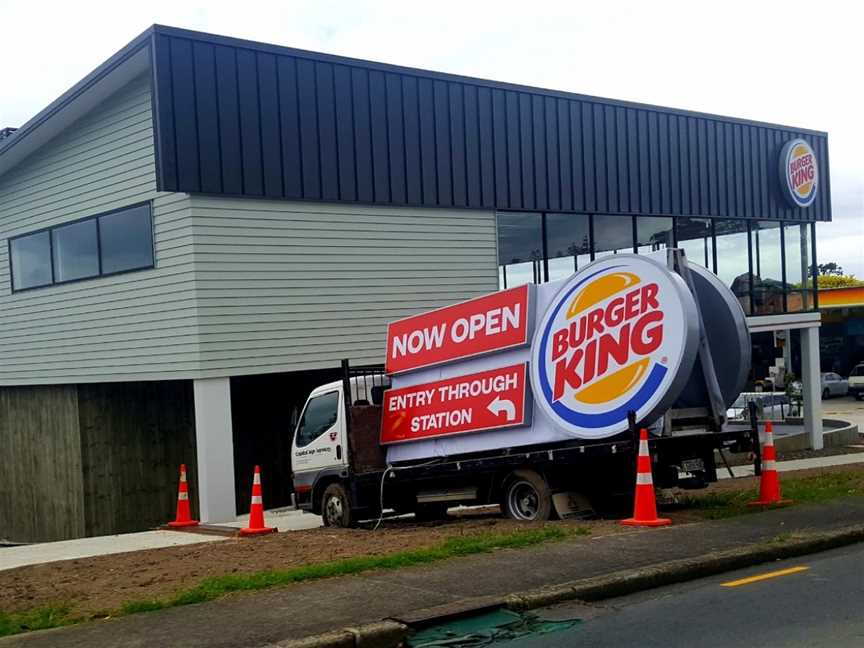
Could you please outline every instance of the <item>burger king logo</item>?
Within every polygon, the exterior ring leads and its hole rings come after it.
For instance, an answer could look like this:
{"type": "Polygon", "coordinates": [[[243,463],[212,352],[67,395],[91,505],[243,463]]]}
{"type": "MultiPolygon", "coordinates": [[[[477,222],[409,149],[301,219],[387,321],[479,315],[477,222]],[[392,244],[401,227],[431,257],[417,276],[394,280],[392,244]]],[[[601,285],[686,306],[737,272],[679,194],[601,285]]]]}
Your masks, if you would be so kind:
{"type": "Polygon", "coordinates": [[[780,161],[781,182],[786,188],[788,197],[793,205],[801,207],[809,207],[815,199],[818,187],[818,167],[814,151],[807,142],[802,139],[796,139],[787,143],[781,152],[780,161]]]}
{"type": "Polygon", "coordinates": [[[552,300],[535,335],[532,347],[531,378],[536,402],[560,429],[583,438],[600,438],[623,432],[627,427],[627,411],[634,410],[639,421],[649,421],[653,415],[674,402],[690,374],[696,354],[699,325],[694,299],[681,278],[655,259],[633,255],[617,255],[590,264],[566,282],[552,300]]]}

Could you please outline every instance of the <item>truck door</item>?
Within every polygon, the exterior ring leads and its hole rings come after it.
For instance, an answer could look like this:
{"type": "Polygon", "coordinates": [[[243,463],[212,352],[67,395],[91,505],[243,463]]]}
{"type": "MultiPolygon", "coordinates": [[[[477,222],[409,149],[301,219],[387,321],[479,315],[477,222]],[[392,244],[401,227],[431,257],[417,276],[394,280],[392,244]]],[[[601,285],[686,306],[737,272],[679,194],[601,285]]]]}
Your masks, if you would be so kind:
{"type": "Polygon", "coordinates": [[[311,486],[317,473],[326,469],[340,470],[347,467],[347,458],[344,427],[344,412],[341,389],[336,388],[311,396],[307,402],[298,424],[293,445],[293,469],[295,476],[295,485],[299,482],[304,482],[311,486]]]}

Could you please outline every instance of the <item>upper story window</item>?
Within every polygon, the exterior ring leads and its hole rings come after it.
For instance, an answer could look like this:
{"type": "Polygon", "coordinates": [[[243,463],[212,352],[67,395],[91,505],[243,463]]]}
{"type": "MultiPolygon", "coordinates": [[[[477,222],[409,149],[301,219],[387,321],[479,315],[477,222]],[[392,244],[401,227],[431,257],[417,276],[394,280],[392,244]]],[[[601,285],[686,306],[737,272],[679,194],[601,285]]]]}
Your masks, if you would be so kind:
{"type": "Polygon", "coordinates": [[[814,223],[788,224],[782,222],[696,217],[636,217],[613,214],[587,214],[543,212],[498,212],[499,288],[508,288],[526,283],[540,283],[564,278],[578,271],[591,261],[611,254],[630,253],[648,254],[674,246],[685,249],[688,260],[712,270],[735,294],[747,315],[764,315],[815,309],[817,305],[811,267],[815,267],[814,223]]]}
{"type": "Polygon", "coordinates": [[[16,291],[154,267],[154,261],[151,207],[148,203],[110,212],[10,239],[9,246],[12,269],[12,288],[16,291]]]}

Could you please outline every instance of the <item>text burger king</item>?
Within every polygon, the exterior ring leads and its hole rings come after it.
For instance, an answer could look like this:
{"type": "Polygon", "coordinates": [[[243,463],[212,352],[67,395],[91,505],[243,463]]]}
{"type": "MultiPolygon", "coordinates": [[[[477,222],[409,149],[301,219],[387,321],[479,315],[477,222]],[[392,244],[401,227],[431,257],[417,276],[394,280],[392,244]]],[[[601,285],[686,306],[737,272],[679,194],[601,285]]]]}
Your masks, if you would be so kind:
{"type": "Polygon", "coordinates": [[[796,139],[785,143],[780,155],[780,168],[781,182],[786,190],[786,194],[792,204],[799,207],[809,207],[814,201],[818,190],[819,178],[818,166],[815,153],[810,145],[804,139],[796,139]]]}
{"type": "Polygon", "coordinates": [[[530,369],[534,399],[556,426],[579,437],[602,438],[626,430],[628,410],[636,411],[637,419],[644,420],[668,404],[666,396],[689,375],[695,358],[699,327],[695,303],[683,280],[654,259],[632,255],[618,255],[593,263],[567,281],[553,299],[538,327],[532,345],[530,369]]]}

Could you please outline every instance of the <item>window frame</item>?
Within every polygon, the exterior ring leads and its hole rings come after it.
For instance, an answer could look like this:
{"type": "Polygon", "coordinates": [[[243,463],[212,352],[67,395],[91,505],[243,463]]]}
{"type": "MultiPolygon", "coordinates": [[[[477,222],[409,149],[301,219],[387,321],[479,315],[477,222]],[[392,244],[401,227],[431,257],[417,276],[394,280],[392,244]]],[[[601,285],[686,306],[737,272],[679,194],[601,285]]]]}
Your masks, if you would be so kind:
{"type": "Polygon", "coordinates": [[[151,200],[147,200],[117,208],[111,210],[38,229],[7,238],[7,252],[9,263],[10,287],[13,294],[88,281],[156,268],[155,233],[155,225],[153,215],[153,205],[151,200]],[[100,218],[144,206],[148,207],[148,213],[150,221],[151,236],[150,240],[152,252],[150,265],[109,272],[103,272],[101,231],[100,218]],[[54,231],[68,226],[85,222],[95,219],[96,233],[96,248],[99,274],[65,280],[58,280],[54,262],[54,231]],[[15,280],[12,262],[12,243],[16,240],[38,234],[48,232],[49,248],[49,262],[51,270],[51,282],[37,286],[21,288],[15,288],[15,280]]]}
{"type": "Polygon", "coordinates": [[[55,284],[55,277],[53,261],[53,238],[51,234],[50,228],[44,228],[23,234],[7,239],[7,250],[10,281],[10,286],[13,293],[39,289],[49,287],[55,284]],[[50,281],[47,283],[16,289],[15,284],[14,265],[12,253],[12,241],[42,234],[47,234],[48,248],[48,264],[50,272],[50,281]]]}
{"type": "Polygon", "coordinates": [[[305,448],[312,444],[331,428],[338,425],[341,414],[342,407],[340,407],[342,398],[342,390],[338,388],[334,388],[309,397],[306,402],[298,420],[294,435],[293,445],[298,449],[305,448]],[[303,421],[309,406],[314,399],[322,398],[336,393],[336,419],[333,425],[323,431],[300,446],[298,435],[300,431],[300,426],[303,421]]]}
{"type": "MultiPolygon", "coordinates": [[[[754,292],[754,237],[760,221],[777,223],[780,231],[781,280],[783,284],[782,303],[782,312],[773,315],[790,315],[788,304],[789,287],[786,267],[785,230],[787,226],[802,225],[808,229],[808,243],[807,276],[802,278],[802,290],[808,291],[812,296],[808,308],[791,313],[819,312],[818,289],[815,271],[817,258],[815,222],[772,218],[733,218],[717,215],[694,214],[683,216],[646,213],[645,217],[672,218],[672,244],[678,246],[678,225],[679,217],[709,220],[711,245],[708,268],[714,275],[718,275],[717,221],[737,221],[745,226],[735,233],[742,234],[746,237],[748,290],[749,308],[744,310],[747,317],[762,316],[745,310],[752,311],[755,303],[754,292]]],[[[597,211],[573,211],[551,210],[529,211],[522,209],[495,209],[496,237],[496,258],[498,270],[499,287],[509,288],[505,270],[502,278],[500,258],[498,219],[498,214],[535,214],[540,217],[542,252],[539,280],[530,283],[545,283],[550,281],[547,220],[547,214],[570,214],[587,218],[590,262],[597,260],[596,250],[595,221],[597,216],[610,216],[632,219],[632,252],[638,255],[638,239],[637,232],[639,215],[597,211]]]]}

